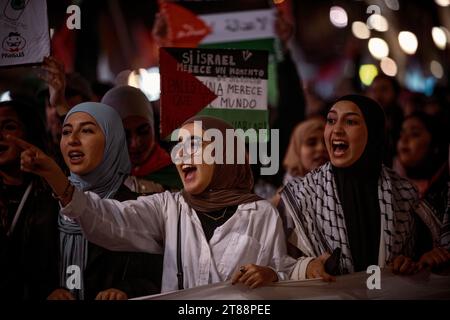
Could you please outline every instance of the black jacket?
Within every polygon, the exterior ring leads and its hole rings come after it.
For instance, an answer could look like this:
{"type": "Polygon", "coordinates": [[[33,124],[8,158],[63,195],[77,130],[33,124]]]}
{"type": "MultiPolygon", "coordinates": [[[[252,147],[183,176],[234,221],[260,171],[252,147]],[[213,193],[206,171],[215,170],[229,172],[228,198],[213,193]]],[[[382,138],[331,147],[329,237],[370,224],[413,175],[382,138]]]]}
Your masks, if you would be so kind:
{"type": "MultiPolygon", "coordinates": [[[[38,179],[34,179],[32,190],[26,201],[16,226],[12,234],[7,236],[7,231],[4,227],[0,228],[0,299],[15,300],[44,300],[58,284],[58,240],[57,217],[59,210],[58,202],[51,196],[51,191],[43,186],[38,179]]],[[[21,199],[27,186],[12,188],[4,185],[0,185],[4,204],[9,210],[8,214],[10,224],[19,204],[13,203],[14,198],[21,199]]]]}

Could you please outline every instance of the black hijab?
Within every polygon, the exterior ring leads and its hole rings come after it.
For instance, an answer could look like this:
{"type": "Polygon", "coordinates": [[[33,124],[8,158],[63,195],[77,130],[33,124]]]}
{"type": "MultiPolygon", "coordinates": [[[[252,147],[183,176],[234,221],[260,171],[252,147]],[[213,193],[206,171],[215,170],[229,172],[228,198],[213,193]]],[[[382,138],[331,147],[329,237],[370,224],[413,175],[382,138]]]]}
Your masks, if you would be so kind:
{"type": "Polygon", "coordinates": [[[344,213],[348,239],[352,255],[355,272],[365,270],[370,265],[377,265],[378,261],[380,237],[380,223],[381,219],[378,196],[378,180],[382,169],[383,147],[385,132],[385,117],[382,108],[373,100],[367,97],[358,95],[347,95],[338,99],[335,103],[342,101],[350,101],[357,105],[363,115],[367,128],[368,134],[367,143],[362,155],[356,162],[349,167],[343,168],[332,167],[336,183],[338,194],[344,213]]]}

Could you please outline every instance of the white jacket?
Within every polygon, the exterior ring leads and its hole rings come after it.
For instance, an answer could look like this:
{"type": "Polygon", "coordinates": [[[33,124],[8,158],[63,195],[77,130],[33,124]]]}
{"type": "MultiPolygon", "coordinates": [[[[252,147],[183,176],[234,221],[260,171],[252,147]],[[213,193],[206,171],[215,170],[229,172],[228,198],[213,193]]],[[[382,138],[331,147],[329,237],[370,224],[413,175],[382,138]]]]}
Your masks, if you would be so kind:
{"type": "Polygon", "coordinates": [[[76,219],[80,224],[87,239],[92,242],[111,250],[126,251],[141,251],[151,253],[164,253],[164,266],[162,284],[162,292],[178,290],[177,277],[177,230],[178,212],[181,212],[181,246],[184,280],[184,288],[189,288],[229,280],[242,264],[252,263],[273,268],[277,272],[279,280],[287,280],[296,261],[286,254],[285,237],[281,220],[277,211],[268,201],[263,200],[239,205],[234,215],[221,226],[217,228],[209,242],[206,239],[199,219],[194,209],[190,208],[180,193],[165,192],[149,196],[140,197],[136,200],[121,202],[108,199],[101,199],[94,193],[75,190],[72,201],[61,211],[64,215],[76,219]]]}

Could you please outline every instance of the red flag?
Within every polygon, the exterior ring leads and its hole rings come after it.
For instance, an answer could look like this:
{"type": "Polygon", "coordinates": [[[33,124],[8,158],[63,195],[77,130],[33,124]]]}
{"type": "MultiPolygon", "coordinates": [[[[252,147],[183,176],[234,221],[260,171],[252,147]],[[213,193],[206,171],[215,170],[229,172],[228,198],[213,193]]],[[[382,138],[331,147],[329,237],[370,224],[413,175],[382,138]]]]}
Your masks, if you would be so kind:
{"type": "Polygon", "coordinates": [[[199,19],[193,12],[181,6],[171,3],[165,2],[161,4],[161,8],[168,20],[168,39],[173,47],[197,47],[201,40],[211,32],[210,27],[205,24],[203,20],[199,19]]]}

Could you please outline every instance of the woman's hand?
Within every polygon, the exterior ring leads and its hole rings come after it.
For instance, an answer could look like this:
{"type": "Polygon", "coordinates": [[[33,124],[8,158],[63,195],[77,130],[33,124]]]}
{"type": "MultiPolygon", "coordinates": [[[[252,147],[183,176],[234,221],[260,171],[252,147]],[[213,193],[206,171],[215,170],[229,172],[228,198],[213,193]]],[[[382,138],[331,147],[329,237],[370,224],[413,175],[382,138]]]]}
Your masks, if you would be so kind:
{"type": "Polygon", "coordinates": [[[112,288],[105,290],[98,293],[95,299],[96,300],[127,300],[128,298],[127,294],[124,292],[118,289],[112,288]]]}
{"type": "Polygon", "coordinates": [[[427,267],[431,268],[438,267],[450,261],[450,252],[444,248],[440,247],[436,247],[429,251],[422,255],[422,256],[419,261],[419,264],[423,267],[427,267]]]}
{"type": "Polygon", "coordinates": [[[61,196],[68,191],[69,181],[62,170],[54,160],[37,147],[21,139],[7,134],[6,139],[10,141],[23,150],[21,154],[21,171],[32,173],[43,177],[51,187],[60,200],[62,205],[64,206],[71,201],[72,194],[66,194],[63,199],[61,196]]]}
{"type": "Polygon", "coordinates": [[[9,135],[5,138],[9,141],[13,143],[22,150],[21,157],[21,171],[32,173],[40,176],[46,179],[58,171],[59,167],[53,159],[47,155],[41,150],[35,146],[19,138],[9,135]]]}
{"type": "Polygon", "coordinates": [[[306,278],[309,279],[321,278],[326,282],[331,282],[336,280],[335,277],[329,274],[325,271],[325,264],[326,260],[330,257],[330,253],[325,253],[320,256],[321,257],[316,258],[309,262],[309,263],[306,270],[306,278]]]}
{"type": "Polygon", "coordinates": [[[253,289],[259,287],[278,281],[278,277],[275,271],[268,267],[260,266],[252,264],[246,264],[248,265],[241,266],[239,270],[233,275],[232,280],[232,284],[241,283],[248,286],[253,289]]]}
{"type": "Polygon", "coordinates": [[[421,268],[421,266],[415,262],[410,258],[402,255],[400,255],[395,258],[392,263],[392,269],[393,273],[397,274],[406,275],[410,275],[418,272],[421,268]]]}
{"type": "Polygon", "coordinates": [[[54,290],[47,298],[47,300],[75,300],[75,298],[72,294],[72,293],[65,289],[61,288],[54,290]]]}

